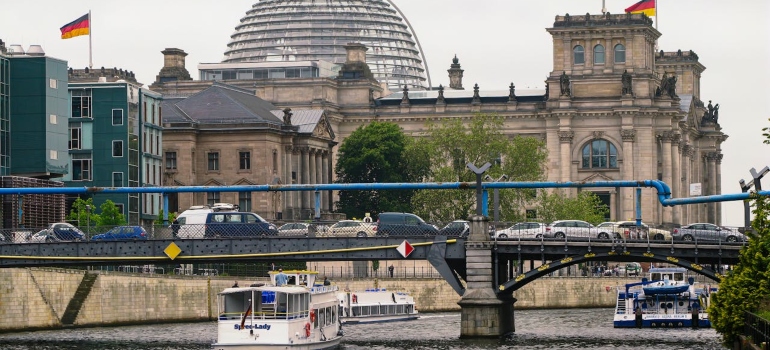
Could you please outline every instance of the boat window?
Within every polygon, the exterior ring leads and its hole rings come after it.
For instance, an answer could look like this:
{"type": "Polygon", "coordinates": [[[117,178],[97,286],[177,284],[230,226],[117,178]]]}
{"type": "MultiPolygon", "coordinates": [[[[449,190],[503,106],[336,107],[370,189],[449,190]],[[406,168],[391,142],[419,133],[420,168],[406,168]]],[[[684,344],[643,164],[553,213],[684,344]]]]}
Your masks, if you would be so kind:
{"type": "Polygon", "coordinates": [[[326,325],[326,309],[324,308],[322,308],[318,310],[318,314],[317,319],[319,324],[322,326],[326,325]]]}
{"type": "Polygon", "coordinates": [[[654,281],[661,280],[661,274],[659,273],[652,273],[651,276],[651,280],[654,281]]]}
{"type": "Polygon", "coordinates": [[[674,280],[677,281],[684,281],[684,273],[679,273],[679,272],[674,274],[674,280]]]}
{"type": "Polygon", "coordinates": [[[315,320],[313,322],[313,326],[314,328],[318,328],[320,314],[319,316],[319,312],[320,313],[318,309],[315,309],[313,310],[316,315],[315,320]]]}

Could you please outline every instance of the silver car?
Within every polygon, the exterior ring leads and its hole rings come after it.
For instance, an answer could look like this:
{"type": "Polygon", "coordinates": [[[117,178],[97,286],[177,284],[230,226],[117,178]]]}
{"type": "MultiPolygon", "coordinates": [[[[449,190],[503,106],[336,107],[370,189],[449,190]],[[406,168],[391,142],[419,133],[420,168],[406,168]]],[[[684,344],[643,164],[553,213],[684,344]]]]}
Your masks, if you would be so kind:
{"type": "Polygon", "coordinates": [[[557,220],[548,225],[543,236],[545,238],[551,238],[564,239],[565,237],[578,238],[592,238],[609,239],[610,235],[606,232],[601,236],[599,230],[588,222],[577,220],[557,220]]]}
{"type": "Polygon", "coordinates": [[[375,224],[356,220],[342,220],[329,227],[325,235],[328,236],[341,236],[364,237],[370,237],[374,236],[376,232],[376,228],[375,224]]]}
{"type": "Polygon", "coordinates": [[[673,239],[683,241],[692,241],[729,242],[747,242],[746,236],[734,230],[724,228],[714,224],[708,223],[695,223],[678,228],[675,228],[672,232],[673,239]]]}
{"type": "Polygon", "coordinates": [[[530,238],[540,239],[546,231],[546,225],[544,223],[532,222],[523,222],[521,223],[517,223],[505,229],[495,231],[493,238],[494,239],[523,238],[523,239],[530,238]]]}

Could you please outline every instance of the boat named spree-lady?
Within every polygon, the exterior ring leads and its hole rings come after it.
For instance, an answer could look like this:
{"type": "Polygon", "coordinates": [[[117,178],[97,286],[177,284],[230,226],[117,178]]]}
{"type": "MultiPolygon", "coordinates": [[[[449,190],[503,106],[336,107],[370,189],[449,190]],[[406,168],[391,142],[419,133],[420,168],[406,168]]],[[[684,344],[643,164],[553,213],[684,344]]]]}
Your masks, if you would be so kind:
{"type": "Polygon", "coordinates": [[[338,347],[342,337],[337,294],[338,290],[337,286],[326,286],[315,283],[317,272],[311,271],[288,271],[284,272],[270,272],[272,282],[268,284],[259,283],[248,287],[238,287],[228,288],[218,294],[218,339],[213,345],[214,350],[298,349],[303,350],[331,349],[338,347]],[[277,276],[279,281],[289,280],[287,284],[276,285],[277,276]]]}

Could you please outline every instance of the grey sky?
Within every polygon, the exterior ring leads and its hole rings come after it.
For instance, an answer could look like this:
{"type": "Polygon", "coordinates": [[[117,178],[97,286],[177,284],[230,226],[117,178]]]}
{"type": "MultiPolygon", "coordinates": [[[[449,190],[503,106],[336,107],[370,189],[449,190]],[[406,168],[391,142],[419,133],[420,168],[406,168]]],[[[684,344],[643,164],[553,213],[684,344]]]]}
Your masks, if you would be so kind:
{"type": "MultiPolygon", "coordinates": [[[[25,49],[31,44],[41,44],[48,55],[67,60],[72,67],[81,68],[88,66],[88,36],[60,40],[59,27],[92,10],[93,67],[116,67],[134,71],[140,83],[151,84],[163,64],[161,50],[168,47],[180,48],[188,53],[187,68],[197,80],[197,64],[219,62],[236,25],[255,0],[134,0],[129,2],[109,0],[81,0],[64,3],[58,0],[7,1],[0,12],[0,38],[8,44],[21,44],[25,49]]],[[[770,146],[762,145],[761,128],[770,125],[770,88],[769,51],[770,37],[770,0],[746,0],[727,2],[723,0],[658,0],[661,36],[659,48],[667,51],[694,50],[707,68],[702,77],[701,99],[720,104],[720,123],[730,138],[723,144],[722,193],[739,192],[738,179],[750,179],[749,169],[770,165],[770,146]]],[[[423,47],[434,84],[448,85],[447,70],[453,56],[457,55],[464,70],[464,86],[469,87],[477,82],[482,90],[505,90],[512,81],[519,89],[541,88],[552,67],[552,43],[545,28],[552,26],[555,15],[600,13],[602,0],[393,0],[413,25],[423,47]]],[[[727,225],[742,225],[742,203],[732,202],[723,205],[723,222],[727,225]]],[[[620,13],[637,0],[605,0],[610,13],[620,13]]],[[[770,188],[770,177],[764,186],[770,188]]]]}

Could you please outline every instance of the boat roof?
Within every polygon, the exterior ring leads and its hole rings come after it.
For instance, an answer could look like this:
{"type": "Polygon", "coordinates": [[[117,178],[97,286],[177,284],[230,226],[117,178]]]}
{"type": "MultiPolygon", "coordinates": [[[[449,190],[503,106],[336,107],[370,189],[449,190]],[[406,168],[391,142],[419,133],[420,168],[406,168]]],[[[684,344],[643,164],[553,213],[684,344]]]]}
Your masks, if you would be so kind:
{"type": "Polygon", "coordinates": [[[279,287],[275,286],[261,286],[259,287],[242,287],[228,288],[219,293],[223,295],[256,291],[262,292],[263,291],[268,291],[284,293],[289,294],[303,294],[311,292],[309,289],[303,286],[283,286],[279,287]]]}
{"type": "Polygon", "coordinates": [[[688,271],[684,268],[680,267],[663,267],[661,268],[650,268],[649,271],[650,273],[655,272],[661,273],[662,272],[684,272],[688,271]]]}

